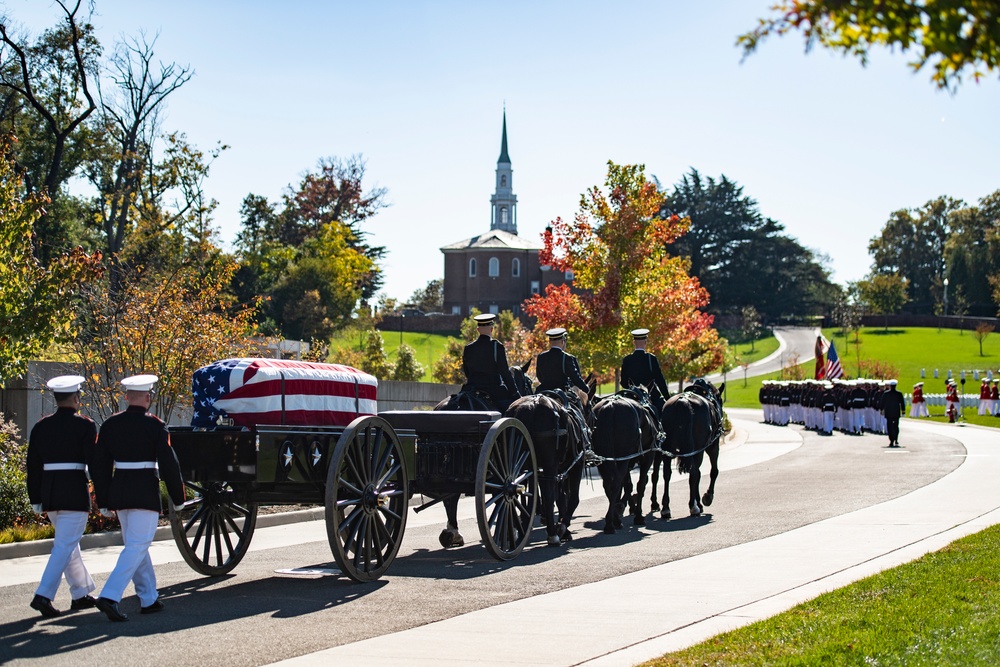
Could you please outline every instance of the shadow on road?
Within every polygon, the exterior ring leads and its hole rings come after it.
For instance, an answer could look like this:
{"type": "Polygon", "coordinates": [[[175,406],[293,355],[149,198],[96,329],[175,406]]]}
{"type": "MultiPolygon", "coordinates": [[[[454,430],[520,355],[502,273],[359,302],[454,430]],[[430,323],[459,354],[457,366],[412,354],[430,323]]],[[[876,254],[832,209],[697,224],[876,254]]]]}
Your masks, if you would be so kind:
{"type": "MultiPolygon", "coordinates": [[[[203,578],[159,588],[166,610],[155,615],[140,615],[138,597],[124,597],[120,607],[130,617],[127,622],[112,623],[97,609],[64,613],[56,619],[44,620],[40,616],[0,625],[0,637],[5,638],[0,662],[53,656],[66,651],[96,646],[119,637],[141,637],[177,632],[266,614],[276,619],[295,618],[346,604],[378,591],[389,582],[382,580],[363,585],[353,585],[345,578],[324,577],[301,579],[277,576],[234,585],[225,585],[234,575],[203,578]]],[[[134,664],[143,663],[142,659],[136,655],[134,664]]]]}

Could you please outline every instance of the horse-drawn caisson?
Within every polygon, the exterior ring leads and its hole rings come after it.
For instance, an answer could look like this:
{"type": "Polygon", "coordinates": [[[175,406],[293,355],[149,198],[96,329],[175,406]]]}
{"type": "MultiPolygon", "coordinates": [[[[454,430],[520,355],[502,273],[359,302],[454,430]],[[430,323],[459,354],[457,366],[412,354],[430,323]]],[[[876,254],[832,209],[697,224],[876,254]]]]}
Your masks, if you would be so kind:
{"type": "Polygon", "coordinates": [[[231,571],[245,555],[253,534],[259,505],[324,504],[328,537],[335,560],[344,574],[357,581],[372,581],[386,572],[397,554],[405,528],[409,500],[417,492],[431,499],[429,504],[461,494],[475,495],[480,533],[489,552],[501,561],[517,557],[529,540],[536,507],[537,465],[532,440],[524,424],[493,411],[398,411],[376,414],[376,378],[346,366],[260,359],[230,359],[199,369],[192,378],[195,414],[190,427],[171,427],[171,439],[187,486],[195,497],[170,513],[173,536],[186,562],[199,573],[217,575],[231,571]]]}
{"type": "Polygon", "coordinates": [[[579,502],[579,489],[586,463],[597,464],[610,502],[604,531],[614,533],[628,504],[638,525],[643,523],[642,500],[648,469],[656,458],[677,458],[681,472],[692,472],[691,514],[701,513],[695,474],[706,450],[713,462],[712,485],[702,502],[710,505],[716,476],[721,414],[718,391],[708,383],[680,395],[678,409],[669,400],[661,418],[644,398],[641,387],[600,399],[590,406],[561,391],[518,398],[504,415],[479,402],[474,395],[452,397],[450,410],[377,412],[377,379],[347,366],[263,359],[230,359],[197,370],[193,379],[194,416],[191,427],[171,427],[171,440],[192,499],[170,512],[173,534],[182,556],[194,570],[207,575],[227,574],[242,560],[252,539],[259,505],[323,504],[328,537],[338,568],[354,581],[374,581],[388,570],[399,551],[411,498],[418,493],[428,500],[416,512],[442,501],[448,511],[448,526],[441,536],[445,546],[461,543],[455,509],[460,495],[475,496],[479,533],[487,550],[500,561],[515,558],[529,542],[536,512],[547,530],[549,546],[570,540],[569,523],[579,502]],[[630,470],[638,464],[641,472],[636,496],[632,496],[630,470]]]}

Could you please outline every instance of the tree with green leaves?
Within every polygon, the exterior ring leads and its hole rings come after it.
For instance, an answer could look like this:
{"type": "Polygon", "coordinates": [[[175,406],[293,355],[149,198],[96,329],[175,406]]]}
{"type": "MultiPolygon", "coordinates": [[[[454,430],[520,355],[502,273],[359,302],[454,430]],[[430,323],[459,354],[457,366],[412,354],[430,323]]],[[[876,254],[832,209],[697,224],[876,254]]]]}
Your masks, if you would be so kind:
{"type": "Polygon", "coordinates": [[[946,247],[951,231],[951,215],[964,206],[963,202],[943,196],[928,202],[920,209],[902,209],[891,214],[880,235],[870,240],[868,250],[873,259],[872,270],[877,273],[889,274],[896,273],[907,280],[909,299],[918,310],[930,311],[932,304],[940,299],[939,290],[946,275],[946,247]]]}
{"type": "Polygon", "coordinates": [[[398,381],[419,381],[423,377],[424,371],[424,367],[417,361],[415,350],[409,345],[402,343],[397,350],[397,358],[391,379],[398,381]]]}
{"type": "Polygon", "coordinates": [[[438,312],[442,310],[444,300],[443,279],[437,278],[428,282],[426,286],[415,291],[410,297],[407,304],[426,313],[433,312],[438,312]]]}
{"type": "Polygon", "coordinates": [[[880,314],[885,316],[885,330],[887,330],[888,315],[898,313],[907,300],[907,280],[894,272],[893,274],[874,274],[858,283],[860,297],[869,307],[874,314],[880,314]]]}
{"type": "Polygon", "coordinates": [[[380,331],[373,329],[368,334],[364,345],[361,369],[381,380],[391,379],[394,373],[395,365],[389,359],[384,347],[384,342],[380,331]]]}
{"type": "Polygon", "coordinates": [[[0,387],[5,380],[23,375],[29,360],[35,358],[53,343],[71,338],[74,316],[71,299],[81,284],[98,276],[102,270],[100,254],[88,255],[80,248],[54,257],[44,267],[34,248],[34,226],[48,200],[44,193],[24,194],[23,176],[16,170],[12,154],[13,137],[5,137],[0,140],[0,387]]]}
{"type": "MultiPolygon", "coordinates": [[[[16,37],[9,16],[0,17],[0,131],[18,136],[22,143],[9,154],[20,169],[26,194],[44,192],[53,202],[60,199],[64,184],[89,157],[91,136],[85,121],[99,108],[93,92],[101,47],[94,34],[89,15],[81,11],[82,0],[68,1],[56,0],[62,15],[58,25],[45,31],[31,44],[25,37],[16,37]]],[[[35,251],[45,265],[52,258],[68,250],[76,239],[68,221],[49,214],[43,214],[36,224],[37,241],[35,251]]]]}
{"type": "Polygon", "coordinates": [[[335,221],[346,228],[345,237],[350,248],[369,259],[368,272],[360,278],[361,301],[368,302],[382,286],[382,278],[378,263],[385,257],[386,247],[371,245],[367,240],[368,233],[361,226],[387,206],[387,189],[376,186],[365,190],[363,183],[366,171],[366,162],[359,153],[345,159],[334,156],[321,158],[318,162],[316,171],[306,173],[296,188],[289,187],[283,198],[284,209],[278,214],[276,238],[281,244],[298,247],[321,231],[325,225],[335,221]]]}
{"type": "Polygon", "coordinates": [[[870,51],[875,47],[897,48],[912,55],[908,65],[916,72],[928,65],[933,72],[931,79],[939,88],[956,90],[966,74],[977,82],[988,74],[1000,73],[1000,4],[990,0],[838,0],[780,0],[771,7],[773,15],[760,21],[756,28],[738,38],[746,56],[754,52],[767,37],[797,31],[803,34],[807,51],[817,44],[844,54],[858,57],[863,65],[867,64],[870,51]]]}
{"type": "Polygon", "coordinates": [[[781,224],[762,215],[755,200],[744,194],[743,188],[725,175],[716,178],[704,176],[692,168],[667,194],[661,214],[671,213],[690,220],[690,229],[670,245],[669,252],[691,259],[690,272],[712,296],[711,310],[716,313],[738,314],[744,305],[752,305],[761,313],[771,318],[792,314],[821,314],[830,302],[836,290],[820,257],[785,234],[781,224]]]}

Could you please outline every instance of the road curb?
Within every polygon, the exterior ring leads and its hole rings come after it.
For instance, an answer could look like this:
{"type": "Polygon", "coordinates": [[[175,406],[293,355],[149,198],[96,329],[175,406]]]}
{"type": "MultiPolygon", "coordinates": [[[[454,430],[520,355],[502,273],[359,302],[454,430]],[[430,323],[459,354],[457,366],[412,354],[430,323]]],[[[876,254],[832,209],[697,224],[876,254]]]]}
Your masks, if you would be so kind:
{"type": "MultiPolygon", "coordinates": [[[[257,517],[256,528],[262,528],[308,521],[321,520],[325,518],[325,508],[318,507],[310,509],[262,515],[257,517]]],[[[0,545],[0,560],[4,560],[31,556],[46,555],[51,552],[54,540],[46,539],[0,545]]],[[[81,550],[103,547],[123,545],[120,530],[93,534],[86,534],[81,538],[80,545],[81,550]]],[[[154,541],[173,540],[171,526],[160,526],[155,533],[154,541]]]]}

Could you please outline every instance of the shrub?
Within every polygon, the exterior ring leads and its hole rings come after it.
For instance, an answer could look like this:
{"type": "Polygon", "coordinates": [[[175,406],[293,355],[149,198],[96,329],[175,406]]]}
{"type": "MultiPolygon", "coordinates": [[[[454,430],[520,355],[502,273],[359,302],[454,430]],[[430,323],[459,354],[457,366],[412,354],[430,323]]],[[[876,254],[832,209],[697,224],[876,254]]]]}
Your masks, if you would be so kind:
{"type": "Polygon", "coordinates": [[[859,364],[859,377],[870,379],[893,379],[899,377],[899,371],[896,367],[889,363],[881,360],[873,359],[862,359],[859,364]]]}
{"type": "Polygon", "coordinates": [[[0,417],[0,530],[39,523],[39,519],[31,509],[26,486],[26,460],[27,446],[23,441],[15,424],[0,417]]]}

